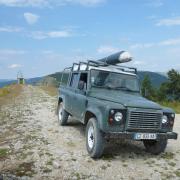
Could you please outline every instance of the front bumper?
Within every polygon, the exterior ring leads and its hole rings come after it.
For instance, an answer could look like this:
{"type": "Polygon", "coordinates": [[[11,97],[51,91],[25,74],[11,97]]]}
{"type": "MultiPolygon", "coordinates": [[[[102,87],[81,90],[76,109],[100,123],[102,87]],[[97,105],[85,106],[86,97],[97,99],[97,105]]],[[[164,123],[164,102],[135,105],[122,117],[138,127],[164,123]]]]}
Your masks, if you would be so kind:
{"type": "MultiPolygon", "coordinates": [[[[115,132],[109,132],[111,133],[106,133],[105,136],[106,139],[114,139],[118,138],[129,139],[136,140],[135,138],[135,134],[138,132],[119,132],[113,133],[115,132]]],[[[173,132],[168,132],[166,133],[156,133],[157,137],[157,140],[164,139],[177,139],[178,135],[177,133],[173,132]]]]}

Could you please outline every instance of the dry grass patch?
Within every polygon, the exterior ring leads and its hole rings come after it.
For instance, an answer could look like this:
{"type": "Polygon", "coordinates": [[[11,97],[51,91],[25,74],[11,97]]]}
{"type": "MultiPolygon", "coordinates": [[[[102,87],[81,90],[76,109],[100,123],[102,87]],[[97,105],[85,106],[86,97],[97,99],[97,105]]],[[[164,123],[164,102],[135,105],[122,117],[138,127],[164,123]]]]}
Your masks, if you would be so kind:
{"type": "Polygon", "coordinates": [[[58,91],[57,87],[49,86],[40,86],[40,88],[44,90],[48,95],[53,96],[57,96],[58,92],[58,91]]]}
{"type": "Polygon", "coordinates": [[[0,107],[4,104],[10,102],[16,97],[20,94],[21,91],[23,86],[21,85],[11,84],[13,85],[5,86],[7,87],[0,88],[0,107]]]}
{"type": "Polygon", "coordinates": [[[169,107],[175,110],[175,112],[179,114],[180,112],[180,102],[176,101],[174,102],[160,102],[160,104],[166,107],[169,107]]]}

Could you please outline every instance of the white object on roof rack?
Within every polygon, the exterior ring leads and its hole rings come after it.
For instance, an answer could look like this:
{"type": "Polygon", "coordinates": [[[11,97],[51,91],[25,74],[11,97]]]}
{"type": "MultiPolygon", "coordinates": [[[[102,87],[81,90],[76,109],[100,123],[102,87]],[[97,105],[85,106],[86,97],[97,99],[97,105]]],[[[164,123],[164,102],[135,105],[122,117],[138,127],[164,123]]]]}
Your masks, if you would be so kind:
{"type": "Polygon", "coordinates": [[[126,51],[124,51],[121,55],[120,53],[119,60],[121,62],[128,62],[132,60],[132,57],[130,53],[126,51]]]}
{"type": "Polygon", "coordinates": [[[102,62],[107,64],[110,65],[116,65],[116,64],[128,62],[132,60],[132,57],[130,53],[126,51],[121,51],[119,52],[118,52],[109,56],[106,57],[99,60],[98,61],[98,62],[102,62]]]}

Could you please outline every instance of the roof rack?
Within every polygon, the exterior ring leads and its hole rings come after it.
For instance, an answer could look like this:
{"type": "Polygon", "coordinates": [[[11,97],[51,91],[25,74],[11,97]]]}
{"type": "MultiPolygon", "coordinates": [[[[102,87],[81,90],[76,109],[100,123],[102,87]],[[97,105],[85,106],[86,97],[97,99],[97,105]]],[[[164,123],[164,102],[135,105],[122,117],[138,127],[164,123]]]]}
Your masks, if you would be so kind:
{"type": "Polygon", "coordinates": [[[137,74],[137,69],[133,67],[124,66],[120,65],[112,65],[105,63],[107,62],[97,61],[89,60],[86,62],[81,62],[81,61],[78,63],[73,63],[73,66],[71,67],[65,68],[64,71],[66,70],[70,70],[74,72],[75,71],[88,71],[90,67],[112,67],[118,70],[119,70],[130,73],[137,74]],[[84,66],[83,70],[82,68],[81,70],[82,66],[84,66]]]}

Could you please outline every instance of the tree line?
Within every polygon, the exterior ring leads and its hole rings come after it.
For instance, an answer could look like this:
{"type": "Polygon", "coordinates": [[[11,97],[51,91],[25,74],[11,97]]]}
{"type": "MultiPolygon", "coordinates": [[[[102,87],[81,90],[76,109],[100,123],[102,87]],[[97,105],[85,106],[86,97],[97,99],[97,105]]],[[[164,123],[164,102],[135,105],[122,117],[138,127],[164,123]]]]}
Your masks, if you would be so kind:
{"type": "Polygon", "coordinates": [[[143,96],[151,100],[158,101],[162,101],[160,102],[167,101],[180,101],[180,73],[177,71],[173,69],[172,69],[167,73],[168,77],[168,81],[161,84],[159,89],[152,86],[151,80],[149,76],[147,74],[144,78],[141,85],[141,91],[143,96]]]}

